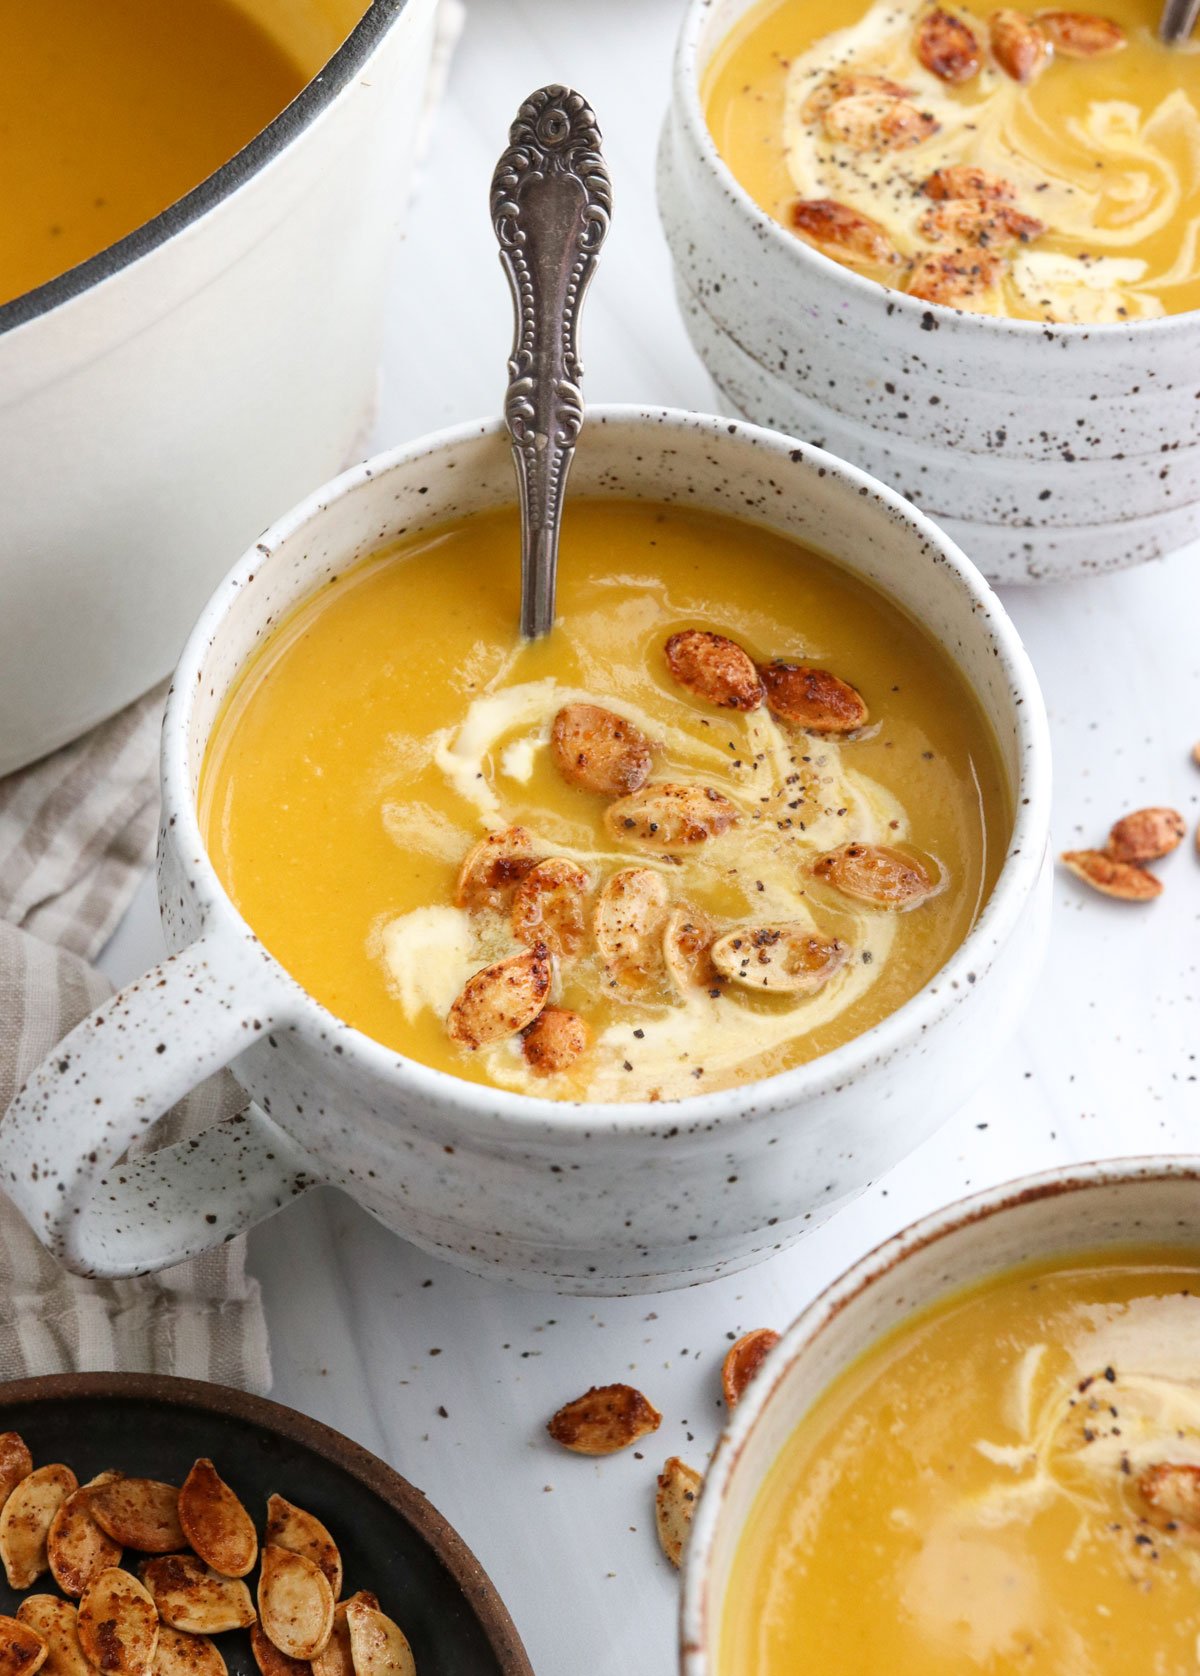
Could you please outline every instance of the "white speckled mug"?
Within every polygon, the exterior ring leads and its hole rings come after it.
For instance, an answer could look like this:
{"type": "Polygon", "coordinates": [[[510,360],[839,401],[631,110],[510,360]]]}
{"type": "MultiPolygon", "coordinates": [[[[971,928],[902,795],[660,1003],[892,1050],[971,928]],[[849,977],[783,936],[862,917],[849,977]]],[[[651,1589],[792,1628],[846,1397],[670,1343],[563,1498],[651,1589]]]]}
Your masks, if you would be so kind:
{"type": "Polygon", "coordinates": [[[159,898],[169,942],[178,953],[83,1022],[31,1079],[0,1127],[2,1182],[50,1249],[77,1271],[121,1276],[169,1264],[224,1239],[317,1182],[340,1187],[404,1237],[480,1273],[587,1294],[667,1289],[748,1264],[791,1241],[929,1136],[978,1080],[1020,1015],[1043,952],[1048,916],[1049,751],[1042,698],[1016,632],[986,584],[946,538],[891,491],[821,453],[779,435],[705,416],[626,407],[593,410],[571,475],[574,493],[663,500],[744,516],[825,550],[922,620],[971,681],[996,732],[1017,815],[997,885],[970,937],[923,992],[862,1037],[813,1063],[749,1086],[665,1104],[580,1106],[480,1087],[408,1060],[337,1020],[271,958],[226,895],[206,854],[194,803],[207,740],[239,668],[289,609],[353,562],[396,535],[514,499],[507,439],[497,420],[420,441],[350,471],[274,526],[221,585],[193,633],[176,676],[163,728],[159,898]],[[191,1142],[116,1167],[128,1144],[196,1082],[226,1063],[258,1103],[247,1116],[191,1142]]]}
{"type": "Polygon", "coordinates": [[[675,264],[678,294],[690,335],[722,395],[735,412],[807,438],[883,478],[933,516],[991,579],[1000,582],[1052,580],[1140,562],[1170,552],[1200,532],[1200,311],[1106,327],[1060,326],[982,316],[914,299],[838,264],[768,217],[741,187],[717,151],[700,102],[700,80],[715,49],[756,0],[690,0],[674,66],[673,95],[659,157],[659,209],[675,264]]]}
{"type": "Polygon", "coordinates": [[[951,1292],[1023,1263],[1139,1245],[1200,1246],[1200,1158],[1163,1157],[1069,1166],[992,1188],[927,1216],[872,1251],[825,1290],[786,1332],[737,1406],[714,1455],[689,1537],[681,1617],[681,1676],[721,1676],[722,1613],[733,1560],[764,1481],[795,1428],[830,1385],[891,1329],[951,1292]]]}

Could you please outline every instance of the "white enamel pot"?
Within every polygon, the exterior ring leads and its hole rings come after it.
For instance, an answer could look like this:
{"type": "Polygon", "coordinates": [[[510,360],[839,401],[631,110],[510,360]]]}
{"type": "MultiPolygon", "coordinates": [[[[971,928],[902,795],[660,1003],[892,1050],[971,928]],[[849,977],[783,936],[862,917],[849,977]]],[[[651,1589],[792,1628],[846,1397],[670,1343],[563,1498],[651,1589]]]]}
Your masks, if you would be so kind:
{"type": "Polygon", "coordinates": [[[514,499],[509,443],[498,420],[422,440],[351,471],[273,526],[221,585],[197,625],[178,668],[163,728],[159,900],[173,957],[81,1024],[34,1075],[0,1126],[0,1180],[51,1250],[78,1271],[119,1276],[165,1265],[223,1239],[317,1182],[340,1187],[396,1232],[479,1273],[572,1292],[623,1293],[684,1285],[757,1261],[797,1237],[930,1135],[986,1071],[1022,1012],[1043,952],[1048,916],[1049,759],[1045,717],[1035,678],[1013,627],[990,589],[946,538],[895,494],[834,459],[785,437],[701,414],[603,407],[590,413],[571,478],[572,493],[658,499],[745,516],[824,550],[919,617],[965,672],[995,729],[1016,813],[997,885],[970,937],[921,994],[858,1040],[809,1065],[742,1088],[660,1104],[578,1105],[484,1088],[410,1061],[342,1024],[287,975],[257,940],[216,879],[196,818],[196,789],[207,742],[238,669],[289,609],[390,537],[514,499]],[[246,1118],[113,1171],[127,1144],[197,1081],[226,1063],[258,1103],[246,1118]]]}
{"type": "Polygon", "coordinates": [[[658,198],[684,317],[694,344],[730,410],[813,441],[889,482],[931,515],[994,582],[1009,583],[1071,577],[1159,557],[1200,532],[1200,313],[1100,327],[1062,326],[987,317],[920,301],[849,270],[776,223],[751,200],[717,152],[700,103],[700,82],[713,52],[756,0],[689,0],[675,60],[672,100],[660,148],[658,198]]]}
{"type": "Polygon", "coordinates": [[[1200,1256],[1200,1158],[1162,1157],[1069,1166],[992,1188],[929,1215],[878,1247],[839,1278],[808,1307],[771,1352],[732,1415],[711,1462],[688,1541],[681,1612],[681,1676],[721,1676],[722,1615],[733,1561],[763,1484],[790,1436],[823,1393],[887,1332],[949,1294],[1025,1263],[1141,1245],[1194,1246],[1200,1256]]]}
{"type": "Polygon", "coordinates": [[[123,706],[170,672],[203,602],[240,551],[301,494],[345,465],[374,408],[388,261],[407,194],[432,46],[436,0],[335,0],[349,36],[321,74],[241,153],[167,211],[95,257],[0,310],[0,776],[47,752],[123,706]]]}

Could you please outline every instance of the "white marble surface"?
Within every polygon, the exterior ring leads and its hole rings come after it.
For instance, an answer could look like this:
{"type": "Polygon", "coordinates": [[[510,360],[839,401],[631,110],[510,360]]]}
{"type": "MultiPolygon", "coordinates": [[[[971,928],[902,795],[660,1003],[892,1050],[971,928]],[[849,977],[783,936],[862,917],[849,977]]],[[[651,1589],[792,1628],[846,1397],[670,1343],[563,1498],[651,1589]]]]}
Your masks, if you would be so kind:
{"type": "MultiPolygon", "coordinates": [[[[1191,842],[1162,867],[1166,895],[1147,910],[1108,903],[1060,876],[1052,960],[1001,1072],[934,1140],[801,1247],[748,1274],[693,1292],[652,1299],[595,1302],[522,1294],[469,1278],[406,1247],[339,1196],[312,1194],[252,1235],[252,1262],[268,1302],[278,1398],[335,1425],[386,1457],[430,1495],[476,1550],[508,1603],[540,1676],[665,1676],[675,1668],[676,1577],[659,1555],[653,1532],[653,1476],[669,1452],[702,1465],[721,1421],[717,1373],[727,1336],[761,1324],[783,1325],[843,1266],[917,1214],[981,1185],[1068,1160],[1200,1148],[1200,866],[1191,842]],[[666,1416],[645,1454],[590,1463],[558,1452],[542,1432],[547,1415],[587,1385],[629,1378],[643,1387],[666,1416]]],[[[614,226],[586,314],[587,394],[704,407],[714,398],[677,317],[652,197],[653,151],[664,102],[679,0],[468,0],[468,21],[399,264],[377,436],[379,446],[498,407],[509,328],[508,302],[485,212],[491,167],[520,98],[543,81],[565,80],[583,89],[599,113],[617,191],[614,226]]],[[[1149,802],[1170,802],[1197,822],[1200,778],[1189,752],[1200,731],[1200,555],[1194,551],[1132,573],[1007,597],[1044,682],[1057,754],[1055,846],[1099,842],[1116,813],[1149,802]]],[[[148,886],[107,952],[107,970],[122,981],[159,956],[161,941],[148,886]]]]}

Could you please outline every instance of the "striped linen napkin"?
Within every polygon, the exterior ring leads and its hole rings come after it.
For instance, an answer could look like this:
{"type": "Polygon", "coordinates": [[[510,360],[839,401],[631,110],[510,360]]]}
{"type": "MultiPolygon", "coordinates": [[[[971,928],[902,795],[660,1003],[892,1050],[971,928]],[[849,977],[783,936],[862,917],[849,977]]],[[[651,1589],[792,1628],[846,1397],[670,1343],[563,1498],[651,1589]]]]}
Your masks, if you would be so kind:
{"type": "MultiPolygon", "coordinates": [[[[112,991],[108,981],[91,964],[120,919],[152,857],[158,807],[155,763],[165,684],[69,746],[0,782],[0,1111],[4,1110],[26,1076],[73,1025],[112,991]]],[[[153,1371],[213,1380],[263,1392],[270,1387],[270,1363],[258,1284],[246,1275],[244,1238],[151,1277],[104,1282],[71,1276],[45,1251],[10,1202],[0,1195],[0,1378],[65,1371],[153,1371]]],[[[206,1083],[168,1114],[141,1145],[169,1144],[244,1109],[246,1096],[227,1073],[206,1083]]]]}

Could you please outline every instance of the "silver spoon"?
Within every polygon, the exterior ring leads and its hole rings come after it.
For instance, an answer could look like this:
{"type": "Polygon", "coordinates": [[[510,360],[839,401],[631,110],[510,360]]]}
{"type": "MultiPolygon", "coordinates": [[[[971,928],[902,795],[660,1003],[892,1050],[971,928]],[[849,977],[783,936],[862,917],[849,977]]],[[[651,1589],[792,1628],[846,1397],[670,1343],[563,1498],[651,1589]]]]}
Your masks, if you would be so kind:
{"type": "Polygon", "coordinates": [[[1164,0],[1159,29],[1160,39],[1168,45],[1176,44],[1191,35],[1200,9],[1200,0],[1164,0]]]}
{"type": "Polygon", "coordinates": [[[611,219],[611,186],[594,114],[579,93],[555,84],[536,91],[523,103],[510,130],[509,144],[493,172],[490,212],[514,300],[515,326],[504,412],[517,472],[521,517],[521,635],[534,639],[549,632],[554,620],[559,531],[566,480],[584,416],[578,343],[578,315],[611,219]]]}

